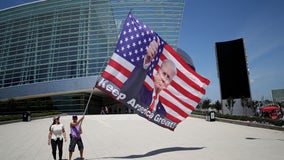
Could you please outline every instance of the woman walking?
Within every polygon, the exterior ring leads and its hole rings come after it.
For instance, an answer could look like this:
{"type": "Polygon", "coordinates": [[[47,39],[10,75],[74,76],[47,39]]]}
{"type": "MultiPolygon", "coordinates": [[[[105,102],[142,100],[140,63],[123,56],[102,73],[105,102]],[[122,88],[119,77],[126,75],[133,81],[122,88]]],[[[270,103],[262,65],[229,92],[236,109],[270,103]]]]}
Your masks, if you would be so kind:
{"type": "Polygon", "coordinates": [[[64,125],[60,123],[60,118],[61,117],[57,116],[55,117],[54,117],[52,125],[50,127],[48,137],[48,145],[52,144],[51,145],[52,149],[52,153],[54,160],[56,160],[56,149],[58,146],[59,156],[59,160],[62,160],[62,156],[63,152],[62,153],[63,141],[63,137],[66,143],[67,139],[66,138],[66,133],[64,127],[64,125]]]}

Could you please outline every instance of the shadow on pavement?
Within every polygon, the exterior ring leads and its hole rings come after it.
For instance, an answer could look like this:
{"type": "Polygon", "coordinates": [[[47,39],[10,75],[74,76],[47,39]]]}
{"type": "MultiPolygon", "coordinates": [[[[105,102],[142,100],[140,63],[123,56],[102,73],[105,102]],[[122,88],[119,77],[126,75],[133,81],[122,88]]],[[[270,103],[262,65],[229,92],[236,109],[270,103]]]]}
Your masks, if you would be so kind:
{"type": "Polygon", "coordinates": [[[271,139],[267,138],[258,138],[250,137],[246,137],[247,140],[275,140],[284,141],[284,139],[275,139],[269,138],[271,139]]]}
{"type": "Polygon", "coordinates": [[[103,157],[106,158],[115,158],[128,159],[139,158],[148,157],[163,153],[169,152],[182,151],[195,150],[199,150],[204,148],[206,147],[168,147],[170,148],[165,148],[154,150],[144,154],[132,155],[127,156],[115,157],[103,157]]]}

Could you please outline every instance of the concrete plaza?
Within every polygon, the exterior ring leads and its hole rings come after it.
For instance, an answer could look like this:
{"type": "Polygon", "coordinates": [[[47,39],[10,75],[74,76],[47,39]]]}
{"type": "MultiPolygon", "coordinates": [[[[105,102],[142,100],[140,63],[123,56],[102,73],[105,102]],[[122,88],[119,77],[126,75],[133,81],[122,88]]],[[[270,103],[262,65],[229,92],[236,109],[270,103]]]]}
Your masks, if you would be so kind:
{"type": "MultiPolygon", "coordinates": [[[[161,160],[159,159],[177,160],[249,160],[253,159],[258,160],[280,160],[284,158],[284,132],[276,130],[246,126],[217,121],[213,122],[209,122],[204,119],[189,117],[178,125],[174,132],[151,123],[135,114],[129,115],[87,115],[83,123],[83,140],[85,148],[84,153],[85,160],[105,159],[110,160],[130,159],[145,160],[161,160]]],[[[51,147],[47,143],[47,136],[49,127],[52,122],[52,118],[46,118],[44,119],[39,119],[28,122],[19,122],[0,125],[0,142],[1,140],[0,153],[1,159],[6,160],[52,160],[51,147]]],[[[67,133],[69,133],[69,124],[71,120],[71,115],[61,116],[61,121],[65,126],[67,133]]],[[[64,145],[63,154],[63,159],[68,159],[68,154],[69,136],[67,141],[64,145]]],[[[73,159],[79,159],[79,152],[77,146],[73,155],[73,159]]]]}

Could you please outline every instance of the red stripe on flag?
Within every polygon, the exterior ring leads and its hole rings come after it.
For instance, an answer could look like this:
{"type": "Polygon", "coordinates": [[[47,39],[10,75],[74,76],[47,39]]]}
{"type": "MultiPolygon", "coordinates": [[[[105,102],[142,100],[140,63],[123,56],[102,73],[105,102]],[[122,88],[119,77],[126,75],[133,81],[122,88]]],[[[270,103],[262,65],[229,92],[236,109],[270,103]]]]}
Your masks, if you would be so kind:
{"type": "Polygon", "coordinates": [[[172,109],[176,112],[181,116],[185,118],[189,115],[180,108],[174,104],[169,100],[165,99],[164,97],[160,96],[160,98],[161,102],[167,106],[172,109]]]}
{"type": "Polygon", "coordinates": [[[165,117],[166,115],[166,119],[167,118],[173,121],[174,122],[179,123],[183,120],[181,120],[172,115],[168,113],[166,113],[165,117]]]}
{"type": "Polygon", "coordinates": [[[183,105],[187,108],[191,110],[192,112],[195,108],[195,107],[191,105],[190,104],[183,101],[171,92],[167,89],[164,90],[164,91],[175,99],[180,103],[183,105]]]}
{"type": "Polygon", "coordinates": [[[181,93],[182,94],[187,97],[198,103],[199,103],[200,99],[201,101],[200,97],[198,97],[196,96],[184,89],[185,88],[179,85],[179,84],[174,81],[172,81],[171,84],[171,86],[181,93]]]}
{"type": "Polygon", "coordinates": [[[104,77],[104,78],[109,80],[119,87],[120,88],[122,88],[123,84],[122,82],[113,75],[105,71],[102,73],[102,77],[104,77]]]}
{"type": "Polygon", "coordinates": [[[184,68],[185,68],[195,76],[202,82],[206,84],[207,85],[209,85],[210,81],[207,79],[203,77],[198,74],[190,67],[186,64],[177,52],[168,45],[167,44],[163,47],[168,51],[169,51],[169,54],[170,52],[173,56],[174,57],[179,61],[184,68]]]}
{"type": "Polygon", "coordinates": [[[167,59],[167,57],[163,54],[161,54],[160,57],[161,60],[163,61],[167,59]]]}
{"type": "Polygon", "coordinates": [[[108,65],[112,66],[114,68],[119,71],[119,72],[127,77],[129,77],[131,74],[131,72],[123,66],[114,60],[112,59],[111,58],[108,65]]]}
{"type": "Polygon", "coordinates": [[[197,90],[203,94],[207,93],[206,92],[205,89],[201,87],[194,82],[184,74],[180,71],[178,69],[177,72],[177,76],[181,78],[180,79],[184,80],[186,83],[196,90],[197,90]]]}

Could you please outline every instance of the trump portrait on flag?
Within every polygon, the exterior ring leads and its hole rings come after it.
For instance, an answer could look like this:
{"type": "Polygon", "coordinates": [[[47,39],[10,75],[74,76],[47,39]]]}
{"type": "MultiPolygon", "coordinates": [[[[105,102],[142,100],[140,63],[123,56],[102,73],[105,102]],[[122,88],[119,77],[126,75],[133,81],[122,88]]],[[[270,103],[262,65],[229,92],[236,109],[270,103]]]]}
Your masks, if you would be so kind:
{"type": "MultiPolygon", "coordinates": [[[[159,97],[159,93],[164,89],[168,87],[176,74],[176,67],[174,63],[170,60],[164,60],[156,73],[152,74],[151,80],[153,80],[154,88],[150,87],[144,82],[147,75],[148,69],[153,59],[155,59],[157,54],[158,48],[160,44],[160,40],[157,36],[146,48],[146,54],[144,58],[142,66],[136,66],[134,70],[132,71],[131,75],[125,83],[121,90],[121,92],[125,93],[127,98],[125,99],[127,104],[130,99],[134,98],[135,103],[143,106],[149,110],[146,116],[149,116],[150,114],[155,112],[163,116],[166,116],[166,111],[161,102],[159,97]]],[[[159,57],[156,58],[159,59],[159,57]]]]}

